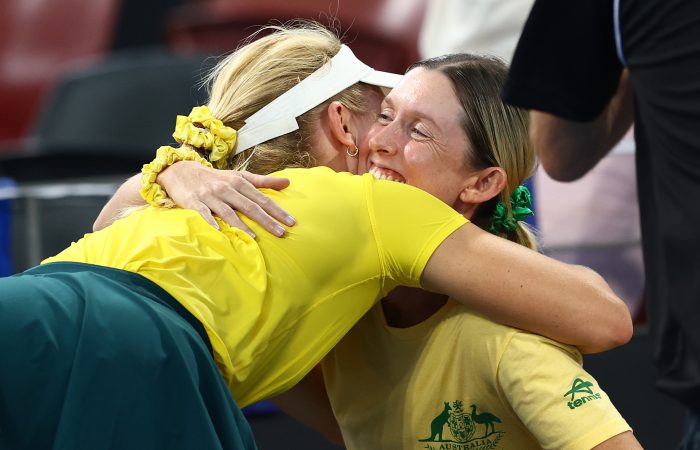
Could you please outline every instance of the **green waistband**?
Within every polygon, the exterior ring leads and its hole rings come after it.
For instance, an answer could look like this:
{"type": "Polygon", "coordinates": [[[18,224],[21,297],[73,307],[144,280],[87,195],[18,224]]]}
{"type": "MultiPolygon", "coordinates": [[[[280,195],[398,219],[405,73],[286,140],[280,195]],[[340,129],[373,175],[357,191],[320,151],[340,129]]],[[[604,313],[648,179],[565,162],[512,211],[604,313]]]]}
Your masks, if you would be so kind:
{"type": "Polygon", "coordinates": [[[135,273],[113,268],[97,265],[73,262],[54,262],[32,267],[21,274],[36,275],[58,273],[73,273],[88,272],[102,275],[121,284],[127,285],[135,291],[144,293],[146,297],[155,301],[171,309],[189,323],[200,336],[210,351],[212,351],[211,343],[202,324],[180,303],[161,287],[147,278],[135,273]]]}

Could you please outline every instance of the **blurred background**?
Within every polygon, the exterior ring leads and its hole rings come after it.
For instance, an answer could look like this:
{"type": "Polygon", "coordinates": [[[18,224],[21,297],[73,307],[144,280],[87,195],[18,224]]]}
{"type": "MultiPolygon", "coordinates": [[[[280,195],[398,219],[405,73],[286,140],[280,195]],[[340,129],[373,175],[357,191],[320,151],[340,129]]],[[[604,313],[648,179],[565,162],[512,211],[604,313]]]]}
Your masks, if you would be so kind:
{"type": "MultiPolygon", "coordinates": [[[[156,147],[170,143],[175,117],[207,101],[199,81],[220,55],[230,51],[260,26],[300,18],[313,19],[336,29],[361,60],[378,69],[401,73],[420,58],[461,51],[494,54],[508,61],[533,0],[166,0],[3,0],[0,4],[0,270],[0,277],[19,272],[54,254],[90,230],[99,210],[119,184],[152,158],[156,147]]],[[[634,144],[630,134],[597,168],[577,182],[561,184],[538,171],[530,181],[536,205],[535,220],[544,252],[564,261],[590,266],[603,275],[629,307],[637,326],[631,344],[604,354],[586,357],[586,366],[608,392],[646,449],[665,449],[680,436],[682,412],[679,406],[654,391],[643,298],[644,271],[641,256],[634,168],[634,144]]],[[[263,403],[247,410],[261,448],[337,448],[277,411],[271,404],[263,403]]]]}

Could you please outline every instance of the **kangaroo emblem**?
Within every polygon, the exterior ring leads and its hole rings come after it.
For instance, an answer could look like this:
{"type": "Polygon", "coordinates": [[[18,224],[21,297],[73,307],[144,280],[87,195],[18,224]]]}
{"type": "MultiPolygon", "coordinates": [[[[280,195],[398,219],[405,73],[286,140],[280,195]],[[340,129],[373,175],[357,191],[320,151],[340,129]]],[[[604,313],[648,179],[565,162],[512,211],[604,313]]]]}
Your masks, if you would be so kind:
{"type": "Polygon", "coordinates": [[[429,441],[434,442],[437,435],[438,439],[437,443],[442,441],[443,429],[449,418],[451,408],[448,402],[444,402],[444,410],[437,416],[432,420],[431,425],[431,436],[428,438],[418,440],[421,442],[425,442],[429,441]]]}

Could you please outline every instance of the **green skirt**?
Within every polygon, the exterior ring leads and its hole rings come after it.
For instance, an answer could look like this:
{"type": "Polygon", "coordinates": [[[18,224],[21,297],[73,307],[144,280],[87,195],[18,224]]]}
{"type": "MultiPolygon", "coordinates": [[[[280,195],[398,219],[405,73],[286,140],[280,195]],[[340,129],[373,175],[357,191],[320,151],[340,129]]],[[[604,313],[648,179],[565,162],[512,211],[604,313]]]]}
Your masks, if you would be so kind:
{"type": "Polygon", "coordinates": [[[52,263],[0,280],[0,449],[91,449],[146,449],[151,450],[256,449],[250,427],[232,398],[214,361],[202,326],[185,309],[160,287],[139,275],[119,270],[78,263],[52,263]]]}

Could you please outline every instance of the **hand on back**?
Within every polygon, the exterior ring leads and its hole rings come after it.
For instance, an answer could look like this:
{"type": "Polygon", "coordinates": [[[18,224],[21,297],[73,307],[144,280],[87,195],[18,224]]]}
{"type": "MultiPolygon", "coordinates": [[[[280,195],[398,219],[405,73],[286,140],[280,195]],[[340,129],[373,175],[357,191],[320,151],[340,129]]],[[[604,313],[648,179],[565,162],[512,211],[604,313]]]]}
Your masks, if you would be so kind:
{"type": "Polygon", "coordinates": [[[174,164],[159,174],[157,181],[167,192],[169,197],[180,207],[197,211],[207,222],[216,228],[219,228],[213,216],[216,215],[233,227],[240,228],[255,238],[253,231],[236,215],[235,210],[259,224],[265,229],[276,236],[284,236],[285,230],[282,224],[290,226],[295,223],[291,215],[268,197],[261,193],[257,188],[283,189],[289,185],[289,179],[253,174],[246,171],[221,170],[209,168],[192,161],[182,161],[174,164]]]}

